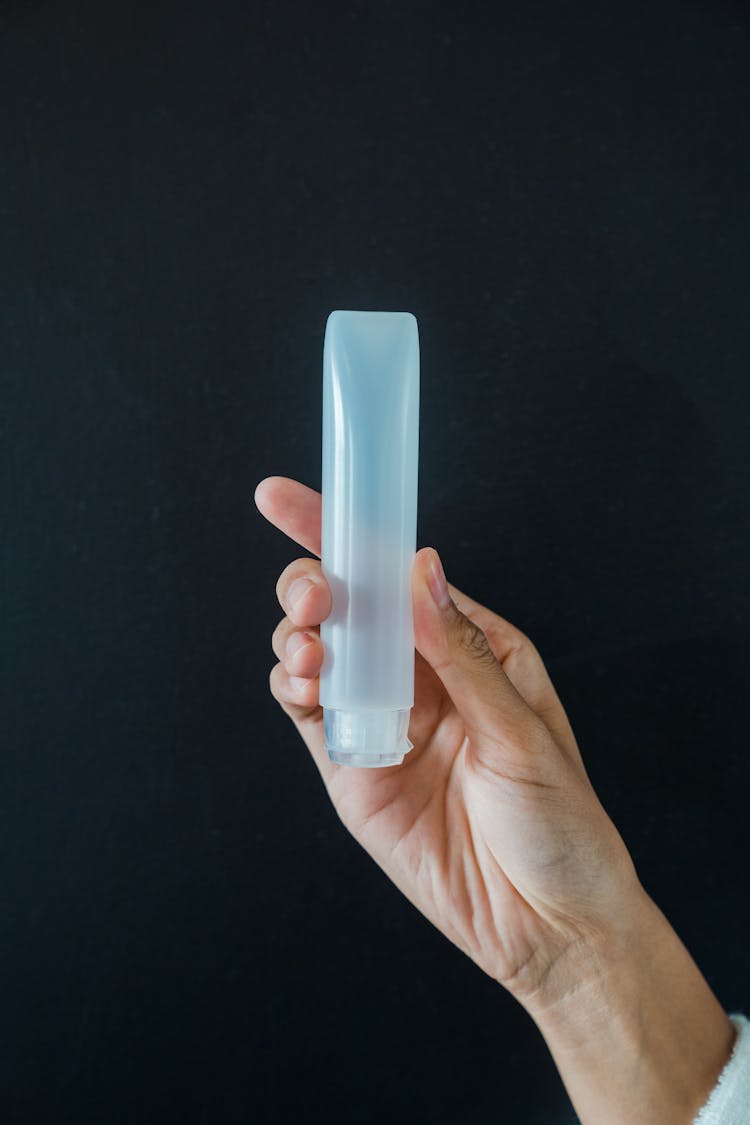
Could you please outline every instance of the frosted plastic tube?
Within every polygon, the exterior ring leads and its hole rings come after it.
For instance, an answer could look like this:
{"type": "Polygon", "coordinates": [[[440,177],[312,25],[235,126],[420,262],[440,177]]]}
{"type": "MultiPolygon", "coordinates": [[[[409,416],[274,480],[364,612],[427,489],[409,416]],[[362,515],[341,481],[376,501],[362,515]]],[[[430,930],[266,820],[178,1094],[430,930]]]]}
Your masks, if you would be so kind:
{"type": "Polygon", "coordinates": [[[419,387],[419,344],[416,318],[406,312],[333,311],[326,322],[323,365],[322,568],[332,592],[333,611],[321,626],[324,655],[320,678],[320,702],[324,710],[326,748],[332,761],[352,766],[374,767],[398,764],[412,747],[407,735],[414,688],[414,643],[410,576],[416,547],[419,387]]]}

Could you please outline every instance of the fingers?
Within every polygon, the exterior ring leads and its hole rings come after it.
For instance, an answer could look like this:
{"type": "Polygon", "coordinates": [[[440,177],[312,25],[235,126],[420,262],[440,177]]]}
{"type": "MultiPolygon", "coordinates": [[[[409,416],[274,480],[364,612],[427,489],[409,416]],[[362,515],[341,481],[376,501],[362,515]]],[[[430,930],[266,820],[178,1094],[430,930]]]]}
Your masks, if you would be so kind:
{"type": "Polygon", "coordinates": [[[416,554],[413,573],[414,628],[416,646],[442,681],[465,725],[474,759],[498,775],[533,778],[538,770],[539,753],[551,739],[547,728],[517,690],[494,653],[483,630],[457,607],[450,595],[437,552],[427,547],[416,554]]]}
{"type": "Polygon", "coordinates": [[[278,580],[276,590],[280,604],[292,622],[299,627],[318,625],[331,613],[331,598],[330,589],[322,573],[320,562],[309,558],[296,560],[287,566],[278,580]]]}
{"type": "Polygon", "coordinates": [[[472,762],[504,781],[509,777],[536,785],[548,785],[565,758],[585,776],[571,731],[572,750],[560,744],[549,724],[549,713],[557,718],[553,703],[557,701],[541,660],[533,646],[511,625],[456,590],[453,598],[436,551],[427,547],[416,554],[413,577],[415,645],[440,678],[467,730],[472,762]],[[516,683],[505,667],[515,664],[516,683]],[[480,620],[487,625],[488,632],[480,626],[480,620]],[[531,700],[520,689],[525,687],[531,700]]]}
{"type": "Polygon", "coordinates": [[[255,491],[255,502],[261,514],[275,526],[305,549],[318,556],[321,552],[321,497],[319,493],[292,479],[278,476],[266,478],[260,482],[255,491]]]}
{"type": "MultiPolygon", "coordinates": [[[[277,595],[286,615],[275,631],[272,640],[273,649],[280,661],[271,671],[269,679],[271,693],[294,723],[307,746],[325,784],[329,785],[335,768],[325,749],[322,709],[319,705],[319,673],[324,653],[316,626],[332,611],[330,591],[316,559],[298,559],[285,569],[277,582],[277,595]]],[[[317,492],[287,478],[273,477],[260,482],[254,495],[258,509],[268,520],[306,549],[319,556],[321,498],[317,492]]]]}
{"type": "MultiPolygon", "coordinates": [[[[586,775],[573,731],[539,654],[530,640],[510,623],[452,586],[450,593],[461,618],[469,623],[459,627],[470,648],[481,649],[481,633],[509,683],[537,717],[541,719],[565,754],[586,775]]],[[[268,477],[256,487],[255,500],[261,514],[305,549],[320,556],[321,497],[319,493],[295,480],[283,477],[268,477]]],[[[282,574],[277,587],[279,599],[293,626],[312,629],[331,612],[330,591],[323,577],[318,563],[311,559],[302,559],[293,564],[282,574]],[[296,585],[298,579],[308,580],[296,585]]],[[[425,578],[417,573],[425,563],[420,562],[421,551],[415,562],[415,613],[418,588],[425,590],[425,578]]],[[[310,649],[302,658],[304,671],[315,654],[310,649]]]]}
{"type": "Polygon", "coordinates": [[[527,703],[542,719],[567,755],[583,769],[579,748],[569,721],[542,659],[534,644],[522,631],[486,607],[449,585],[450,593],[459,609],[482,629],[495,656],[502,664],[506,674],[527,703]]]}
{"type": "Polygon", "coordinates": [[[323,647],[317,627],[331,612],[331,599],[329,587],[322,574],[319,561],[305,558],[296,560],[283,571],[277,583],[277,597],[287,615],[278,625],[272,637],[272,647],[280,662],[271,672],[271,690],[277,700],[283,704],[290,715],[298,723],[305,715],[318,708],[318,677],[323,660],[323,647]]]}
{"type": "Polygon", "coordinates": [[[318,679],[292,676],[280,662],[271,670],[269,681],[271,693],[285,712],[292,720],[308,748],[326,786],[329,786],[336,768],[330,760],[325,747],[322,710],[319,705],[318,690],[318,679]]]}
{"type": "Polygon", "coordinates": [[[278,702],[282,704],[294,720],[298,722],[307,715],[319,708],[319,683],[317,678],[309,678],[291,675],[283,664],[279,663],[274,666],[271,672],[269,681],[271,693],[278,702]]]}
{"type": "Polygon", "coordinates": [[[323,659],[323,647],[318,633],[314,630],[298,630],[288,618],[283,618],[272,635],[272,647],[276,656],[284,665],[289,673],[296,676],[309,678],[318,676],[323,659]]]}

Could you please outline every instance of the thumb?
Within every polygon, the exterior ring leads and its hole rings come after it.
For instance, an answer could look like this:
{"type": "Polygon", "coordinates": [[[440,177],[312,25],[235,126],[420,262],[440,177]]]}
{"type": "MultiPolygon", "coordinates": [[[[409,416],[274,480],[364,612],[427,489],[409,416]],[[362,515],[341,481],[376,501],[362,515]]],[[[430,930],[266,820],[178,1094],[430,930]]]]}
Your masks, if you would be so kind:
{"type": "Polygon", "coordinates": [[[475,756],[488,766],[502,772],[520,756],[527,759],[529,748],[538,746],[542,732],[548,734],[541,720],[531,709],[513,685],[495,656],[482,629],[457,607],[451,596],[438,553],[433,548],[422,548],[415,557],[412,575],[415,645],[441,680],[464,724],[475,756]]]}

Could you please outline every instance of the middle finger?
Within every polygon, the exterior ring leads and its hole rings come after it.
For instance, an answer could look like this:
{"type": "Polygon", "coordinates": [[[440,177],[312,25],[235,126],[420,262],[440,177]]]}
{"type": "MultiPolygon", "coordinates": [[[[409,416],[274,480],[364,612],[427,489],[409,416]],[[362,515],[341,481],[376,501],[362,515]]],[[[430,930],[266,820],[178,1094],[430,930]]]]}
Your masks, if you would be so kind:
{"type": "Polygon", "coordinates": [[[281,606],[295,625],[304,627],[318,625],[331,613],[331,596],[329,587],[322,573],[320,561],[308,558],[301,558],[288,565],[282,573],[277,583],[276,591],[281,606]]]}

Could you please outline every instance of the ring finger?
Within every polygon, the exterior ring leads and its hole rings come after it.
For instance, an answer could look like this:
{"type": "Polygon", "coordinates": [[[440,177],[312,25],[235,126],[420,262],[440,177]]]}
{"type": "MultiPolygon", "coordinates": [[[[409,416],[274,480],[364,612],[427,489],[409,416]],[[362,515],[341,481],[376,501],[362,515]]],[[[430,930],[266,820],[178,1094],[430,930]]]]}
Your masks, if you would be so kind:
{"type": "Polygon", "coordinates": [[[306,678],[315,678],[319,673],[323,658],[323,648],[318,629],[314,627],[299,629],[285,616],[275,630],[272,637],[272,650],[291,676],[306,678]]]}

